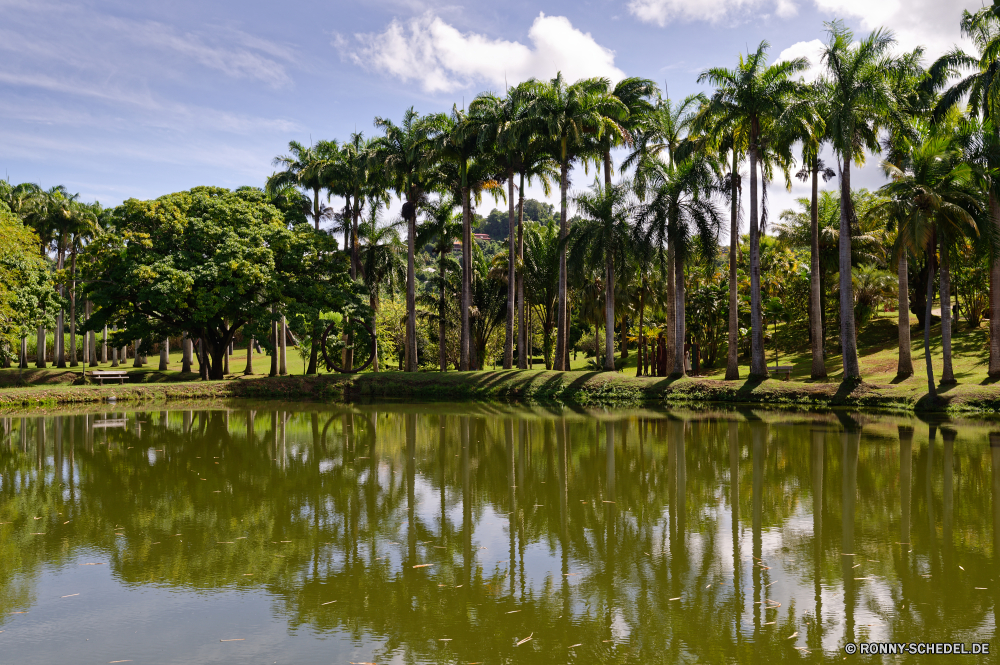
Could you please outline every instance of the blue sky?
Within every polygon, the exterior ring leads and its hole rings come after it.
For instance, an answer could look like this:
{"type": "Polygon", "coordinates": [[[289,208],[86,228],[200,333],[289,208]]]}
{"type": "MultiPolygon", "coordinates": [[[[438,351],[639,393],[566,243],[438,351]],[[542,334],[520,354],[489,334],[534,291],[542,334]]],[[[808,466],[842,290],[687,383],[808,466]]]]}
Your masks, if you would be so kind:
{"type": "MultiPolygon", "coordinates": [[[[356,130],[372,136],[375,115],[396,119],[411,105],[421,112],[445,111],[483,91],[534,76],[549,78],[562,69],[569,79],[592,75],[648,77],[666,85],[674,99],[699,90],[697,74],[708,66],[733,66],[739,53],[768,39],[773,57],[813,55],[825,35],[823,22],[840,17],[860,34],[883,24],[896,32],[901,50],[924,44],[931,59],[959,41],[958,21],[963,8],[979,8],[981,0],[602,0],[444,4],[417,0],[369,0],[365,2],[243,1],[141,3],[120,1],[59,3],[42,0],[0,0],[0,177],[50,186],[62,184],[85,199],[112,206],[130,197],[149,198],[199,185],[260,186],[273,169],[271,162],[293,139],[303,142],[344,137],[356,130]]],[[[874,187],[882,181],[873,159],[853,184],[874,187]]],[[[792,193],[774,191],[771,203],[778,211],[806,192],[797,185],[792,193]]],[[[593,176],[578,172],[573,188],[585,187],[593,176]]]]}

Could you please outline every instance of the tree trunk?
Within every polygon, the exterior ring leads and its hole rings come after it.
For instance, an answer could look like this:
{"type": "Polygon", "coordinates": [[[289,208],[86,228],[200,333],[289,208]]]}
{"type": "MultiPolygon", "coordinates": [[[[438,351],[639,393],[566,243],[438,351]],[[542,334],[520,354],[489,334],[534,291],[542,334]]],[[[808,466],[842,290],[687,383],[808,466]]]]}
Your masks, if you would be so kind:
{"type": "MultiPolygon", "coordinates": [[[[990,290],[989,294],[990,302],[989,337],[989,359],[988,376],[992,378],[1000,378],[1000,252],[996,252],[991,261],[990,272],[990,290]]],[[[995,195],[991,190],[989,198],[990,219],[995,228],[994,232],[1000,235],[1000,204],[995,195]]]]}
{"type": "Polygon", "coordinates": [[[526,351],[527,347],[527,334],[525,316],[523,258],[523,219],[524,193],[524,174],[520,173],[520,180],[517,228],[517,263],[523,267],[517,271],[516,279],[517,283],[518,349],[518,369],[527,369],[526,351]]]}
{"type": "MultiPolygon", "coordinates": [[[[271,336],[273,345],[271,355],[270,353],[271,358],[269,376],[273,377],[278,375],[278,356],[279,350],[278,346],[279,342],[278,338],[279,334],[279,323],[277,320],[273,320],[271,324],[271,336]]],[[[272,307],[272,313],[274,310],[272,307]]]]}
{"type": "Polygon", "coordinates": [[[444,252],[442,247],[439,264],[438,273],[440,281],[439,286],[439,309],[438,313],[439,323],[439,356],[440,372],[447,372],[446,331],[446,308],[445,295],[446,291],[445,287],[444,252]]]}
{"type": "Polygon", "coordinates": [[[843,360],[844,380],[860,380],[860,371],[858,358],[851,267],[851,215],[852,205],[851,200],[850,171],[851,153],[848,149],[843,156],[841,179],[841,202],[839,236],[839,271],[842,356],[843,360]]]}
{"type": "Polygon", "coordinates": [[[408,233],[407,242],[407,267],[406,290],[406,330],[404,355],[406,360],[405,370],[409,372],[416,371],[417,367],[416,348],[416,323],[415,300],[415,264],[416,208],[415,203],[408,201],[407,220],[408,233]]]}
{"type": "Polygon", "coordinates": [[[636,376],[643,376],[646,356],[646,347],[644,329],[644,314],[646,287],[644,277],[640,277],[640,287],[639,320],[639,327],[637,341],[637,365],[636,376]]]}
{"type": "MultiPolygon", "coordinates": [[[[84,333],[82,343],[82,362],[85,369],[90,363],[93,357],[93,353],[91,349],[91,344],[93,333],[89,331],[84,333]]],[[[84,313],[85,321],[89,322],[90,314],[90,302],[85,300],[84,307],[84,313]]],[[[84,369],[84,375],[86,370],[84,369]]]]}
{"type": "Polygon", "coordinates": [[[516,293],[515,228],[516,222],[514,196],[514,189],[513,170],[508,175],[509,236],[508,241],[508,297],[507,301],[505,339],[503,363],[503,369],[511,369],[513,365],[514,327],[516,300],[516,293]]]}
{"type": "Polygon", "coordinates": [[[39,326],[36,338],[36,368],[46,368],[47,365],[46,360],[47,333],[44,326],[39,326]]]}
{"type": "MultiPolygon", "coordinates": [[[[57,318],[56,327],[56,334],[54,342],[54,362],[57,368],[66,368],[66,361],[64,345],[65,345],[65,310],[60,308],[59,314],[57,318]]],[[[64,296],[64,287],[60,286],[59,290],[60,296],[64,296]]]]}
{"type": "Polygon", "coordinates": [[[767,370],[764,352],[763,323],[760,278],[760,240],[757,192],[758,188],[757,171],[758,159],[757,146],[753,143],[750,147],[750,225],[749,231],[750,253],[749,261],[751,286],[751,361],[750,376],[756,378],[767,378],[767,370]]]}
{"type": "Polygon", "coordinates": [[[566,370],[565,362],[569,326],[567,318],[567,272],[566,249],[564,241],[568,233],[567,203],[569,162],[564,156],[561,163],[560,172],[560,231],[559,236],[560,242],[559,259],[557,316],[556,347],[555,362],[554,369],[559,370],[566,370]]]}
{"type": "Polygon", "coordinates": [[[205,337],[201,337],[199,340],[198,349],[199,371],[200,379],[205,381],[209,380],[210,375],[209,362],[209,356],[205,337]]]}
{"type": "Polygon", "coordinates": [[[279,348],[280,352],[279,359],[279,374],[283,376],[288,374],[287,369],[287,325],[285,316],[283,314],[280,321],[280,331],[279,348]]]}
{"type": "Polygon", "coordinates": [[[825,346],[822,322],[821,286],[820,275],[819,233],[818,210],[818,154],[813,156],[812,161],[811,220],[810,218],[811,236],[810,261],[810,327],[812,347],[812,360],[811,379],[825,379],[827,375],[825,364],[825,346]]]}
{"type": "Polygon", "coordinates": [[[182,373],[190,373],[192,365],[192,340],[186,332],[182,341],[182,373]]]}
{"type": "Polygon", "coordinates": [[[254,375],[253,364],[253,351],[254,341],[253,337],[247,336],[247,359],[246,366],[243,373],[245,376],[254,375]]]}
{"type": "Polygon", "coordinates": [[[668,247],[667,264],[666,307],[664,328],[667,332],[663,341],[666,351],[666,368],[661,376],[670,376],[674,371],[676,332],[676,274],[675,263],[676,259],[673,244],[668,247]]]}
{"type": "Polygon", "coordinates": [[[142,341],[141,338],[134,341],[135,356],[134,358],[133,367],[142,367],[142,356],[140,352],[140,349],[142,341]]]}
{"type": "Polygon", "coordinates": [[[606,262],[605,299],[605,345],[604,364],[603,366],[606,371],[614,371],[615,367],[614,358],[614,263],[613,255],[609,251],[606,262]]]}
{"type": "Polygon", "coordinates": [[[738,153],[734,148],[732,157],[731,188],[731,213],[729,259],[729,320],[726,380],[739,380],[738,357],[738,339],[739,331],[738,308],[738,287],[737,268],[739,233],[739,198],[738,153]]]}
{"type": "Polygon", "coordinates": [[[678,377],[686,376],[685,350],[684,352],[686,334],[685,325],[685,286],[684,263],[682,257],[675,253],[674,259],[675,277],[674,281],[675,303],[674,307],[675,311],[674,318],[675,323],[674,366],[672,375],[678,377]]]}
{"type": "Polygon", "coordinates": [[[924,327],[924,347],[928,389],[928,393],[933,402],[937,396],[935,386],[930,345],[930,340],[931,312],[933,297],[934,254],[936,245],[933,232],[932,239],[928,249],[927,264],[928,276],[926,288],[926,297],[924,327]]]}
{"type": "Polygon", "coordinates": [[[169,359],[169,338],[164,338],[161,344],[158,371],[165,371],[168,369],[169,359]]]}
{"type": "Polygon", "coordinates": [[[471,275],[472,247],[471,220],[469,198],[469,190],[468,186],[462,186],[462,218],[463,222],[462,261],[461,322],[460,343],[460,371],[467,371],[472,368],[470,364],[472,348],[470,324],[471,288],[471,275]]]}
{"type": "MultiPolygon", "coordinates": [[[[111,367],[119,367],[119,348],[115,346],[112,346],[112,360],[111,367]]],[[[117,331],[117,326],[113,326],[112,332],[117,331]]]]}
{"type": "Polygon", "coordinates": [[[27,343],[28,339],[27,335],[21,337],[21,351],[20,356],[19,369],[27,369],[29,365],[28,363],[27,348],[27,343]]]}
{"type": "Polygon", "coordinates": [[[71,260],[70,275],[71,279],[70,296],[70,366],[74,367],[78,366],[78,362],[76,342],[76,281],[75,276],[76,254],[76,243],[74,239],[73,248],[71,255],[71,260]]]}
{"type": "Polygon", "coordinates": [[[911,355],[910,325],[909,316],[908,271],[906,251],[903,247],[898,260],[898,335],[899,343],[897,377],[902,378],[908,378],[914,374],[911,355]]]}
{"type": "Polygon", "coordinates": [[[102,342],[100,358],[101,363],[108,363],[108,332],[107,325],[104,325],[102,333],[102,342]]]}
{"type": "Polygon", "coordinates": [[[939,288],[940,294],[942,343],[943,359],[943,367],[941,385],[952,385],[957,383],[954,375],[952,363],[952,316],[950,286],[950,262],[949,249],[945,235],[941,233],[940,246],[940,283],[939,288]]]}

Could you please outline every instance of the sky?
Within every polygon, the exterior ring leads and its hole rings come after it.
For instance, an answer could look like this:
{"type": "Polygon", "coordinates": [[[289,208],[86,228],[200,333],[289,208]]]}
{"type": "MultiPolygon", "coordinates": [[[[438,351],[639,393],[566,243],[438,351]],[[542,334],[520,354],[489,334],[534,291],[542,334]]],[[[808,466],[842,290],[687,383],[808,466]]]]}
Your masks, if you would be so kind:
{"type": "MultiPolygon", "coordinates": [[[[372,120],[378,116],[398,121],[409,106],[422,113],[449,111],[485,90],[497,91],[531,77],[550,78],[561,70],[566,78],[643,76],[657,81],[675,100],[707,88],[697,83],[698,73],[711,66],[734,67],[740,55],[767,39],[772,59],[808,56],[814,65],[808,75],[819,72],[818,50],[826,39],[825,22],[841,18],[858,36],[883,26],[894,31],[900,51],[924,45],[928,63],[961,41],[958,25],[962,10],[980,8],[983,0],[563,0],[445,3],[405,0],[263,2],[259,0],[173,1],[168,2],[0,0],[0,176],[13,183],[33,181],[46,188],[61,184],[84,199],[112,207],[129,198],[147,199],[197,186],[262,186],[291,139],[307,144],[322,139],[343,139],[355,131],[377,136],[372,120]]],[[[807,196],[807,186],[794,181],[791,193],[778,181],[769,193],[773,212],[795,206],[795,197],[807,196]]],[[[884,181],[875,157],[851,181],[855,187],[877,187],[884,181]]],[[[575,192],[589,186],[596,174],[576,170],[571,181],[575,192]]],[[[478,211],[485,215],[495,204],[487,198],[478,211]]],[[[535,187],[528,196],[546,197],[535,187]]]]}

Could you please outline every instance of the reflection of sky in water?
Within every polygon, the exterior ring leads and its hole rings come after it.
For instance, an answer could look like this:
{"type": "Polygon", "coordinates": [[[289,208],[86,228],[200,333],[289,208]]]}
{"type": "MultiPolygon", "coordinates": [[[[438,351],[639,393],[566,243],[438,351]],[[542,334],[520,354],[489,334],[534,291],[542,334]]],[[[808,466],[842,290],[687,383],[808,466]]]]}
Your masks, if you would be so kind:
{"type": "Polygon", "coordinates": [[[993,600],[997,566],[992,554],[995,491],[1000,487],[982,423],[959,428],[947,481],[940,433],[930,454],[925,427],[913,440],[909,483],[910,543],[901,546],[901,448],[892,419],[874,420],[854,444],[834,426],[769,425],[739,422],[733,450],[728,421],[618,421],[614,457],[606,455],[608,428],[572,415],[564,485],[553,421],[531,416],[528,439],[507,448],[502,417],[472,427],[468,455],[462,453],[461,419],[450,417],[443,440],[436,417],[418,416],[412,507],[417,531],[409,527],[404,415],[380,412],[378,436],[366,440],[364,413],[349,431],[332,427],[323,445],[313,438],[307,414],[292,414],[280,446],[268,412],[258,414],[254,444],[245,441],[246,413],[231,411],[228,435],[194,416],[195,434],[181,436],[181,414],[172,414],[160,440],[160,412],[144,413],[142,431],[97,431],[91,443],[78,430],[70,451],[70,419],[59,430],[48,420],[39,477],[38,427],[24,440],[14,431],[0,451],[0,523],[0,580],[0,663],[105,662],[442,662],[687,662],[743,659],[841,661],[843,641],[989,641],[996,633],[993,600]],[[370,496],[381,502],[376,523],[370,523],[370,496]],[[822,519],[817,522],[815,487],[823,490],[822,519]],[[853,529],[841,512],[854,496],[853,529]],[[678,436],[684,436],[684,465],[677,466],[678,436]],[[733,480],[740,514],[734,534],[733,480]],[[33,533],[66,531],[59,540],[33,533]]]}

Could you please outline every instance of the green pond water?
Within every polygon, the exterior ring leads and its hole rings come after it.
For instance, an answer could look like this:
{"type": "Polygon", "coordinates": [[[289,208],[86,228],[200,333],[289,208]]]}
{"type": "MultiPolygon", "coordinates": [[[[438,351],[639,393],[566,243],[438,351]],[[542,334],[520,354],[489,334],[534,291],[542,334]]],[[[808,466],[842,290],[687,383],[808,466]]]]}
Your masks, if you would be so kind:
{"type": "Polygon", "coordinates": [[[867,414],[723,410],[678,411],[612,410],[442,404],[330,406],[309,404],[235,403],[204,409],[88,411],[0,417],[0,664],[196,663],[539,663],[1000,662],[1000,434],[1000,423],[978,420],[942,422],[867,414]],[[869,642],[990,644],[991,655],[847,655],[845,646],[869,642]]]}

